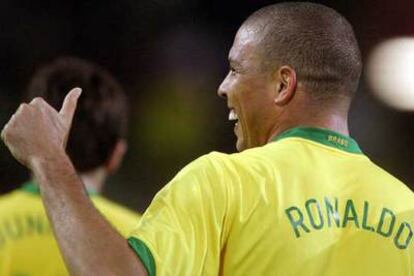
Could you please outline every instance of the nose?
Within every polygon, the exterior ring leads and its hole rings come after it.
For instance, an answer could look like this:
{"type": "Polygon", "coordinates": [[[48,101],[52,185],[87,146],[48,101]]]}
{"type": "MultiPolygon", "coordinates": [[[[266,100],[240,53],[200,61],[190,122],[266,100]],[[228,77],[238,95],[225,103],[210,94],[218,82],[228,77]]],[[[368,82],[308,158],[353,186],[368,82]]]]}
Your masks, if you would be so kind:
{"type": "Polygon", "coordinates": [[[225,99],[227,98],[227,92],[228,94],[227,87],[227,75],[220,85],[217,92],[218,96],[225,99]]]}

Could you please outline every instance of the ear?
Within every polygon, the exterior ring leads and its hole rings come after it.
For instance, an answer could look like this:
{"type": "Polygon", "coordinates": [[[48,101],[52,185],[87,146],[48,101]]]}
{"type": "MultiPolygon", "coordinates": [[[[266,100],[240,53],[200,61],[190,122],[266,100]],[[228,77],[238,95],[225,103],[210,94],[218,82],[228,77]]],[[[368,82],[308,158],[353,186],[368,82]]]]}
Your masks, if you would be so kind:
{"type": "Polygon", "coordinates": [[[122,139],[116,143],[116,144],[114,148],[110,157],[106,163],[105,168],[108,174],[111,174],[116,172],[120,166],[122,162],[124,156],[127,150],[128,145],[127,144],[126,140],[122,139]]]}
{"type": "Polygon", "coordinates": [[[283,106],[289,103],[293,98],[295,94],[297,85],[296,73],[294,69],[289,66],[283,66],[275,73],[278,84],[277,87],[277,92],[274,101],[278,106],[283,106]]]}

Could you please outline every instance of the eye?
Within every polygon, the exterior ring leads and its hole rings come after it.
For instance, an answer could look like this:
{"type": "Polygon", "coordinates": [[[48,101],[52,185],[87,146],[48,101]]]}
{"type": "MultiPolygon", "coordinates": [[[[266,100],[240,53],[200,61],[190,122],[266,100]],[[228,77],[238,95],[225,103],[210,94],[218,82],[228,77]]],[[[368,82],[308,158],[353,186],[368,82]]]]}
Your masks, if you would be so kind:
{"type": "Polygon", "coordinates": [[[233,74],[237,73],[235,69],[232,67],[230,67],[229,70],[231,74],[233,74]]]}

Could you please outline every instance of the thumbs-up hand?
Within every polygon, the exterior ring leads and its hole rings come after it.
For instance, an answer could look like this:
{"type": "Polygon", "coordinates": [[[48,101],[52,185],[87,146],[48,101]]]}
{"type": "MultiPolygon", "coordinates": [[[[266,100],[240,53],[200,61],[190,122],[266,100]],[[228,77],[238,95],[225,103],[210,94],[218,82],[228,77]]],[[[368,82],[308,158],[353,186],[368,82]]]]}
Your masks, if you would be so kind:
{"type": "Polygon", "coordinates": [[[69,133],[76,108],[78,99],[81,93],[81,88],[73,88],[67,95],[59,112],[53,108],[41,98],[35,98],[28,104],[25,103],[21,104],[15,113],[4,127],[0,136],[14,157],[21,163],[30,169],[34,160],[37,159],[45,160],[50,159],[58,152],[64,152],[69,133]]]}

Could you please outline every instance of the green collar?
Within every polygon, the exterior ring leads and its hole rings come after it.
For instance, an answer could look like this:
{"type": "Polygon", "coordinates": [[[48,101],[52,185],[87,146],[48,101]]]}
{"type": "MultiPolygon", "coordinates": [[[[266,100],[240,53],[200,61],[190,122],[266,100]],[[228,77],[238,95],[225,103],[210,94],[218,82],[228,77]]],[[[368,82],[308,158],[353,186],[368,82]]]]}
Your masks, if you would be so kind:
{"type": "Polygon", "coordinates": [[[362,152],[355,140],[348,136],[346,136],[331,130],[319,128],[303,127],[296,127],[298,128],[293,128],[286,131],[273,138],[272,141],[278,141],[282,139],[293,137],[297,137],[306,139],[310,140],[335,148],[352,153],[362,154],[362,152]]]}
{"type": "MultiPolygon", "coordinates": [[[[40,190],[37,184],[32,181],[30,181],[25,183],[24,183],[21,189],[26,192],[33,194],[40,195],[40,190]]],[[[94,196],[98,194],[97,191],[91,189],[87,189],[87,192],[88,196],[94,196]]]]}

